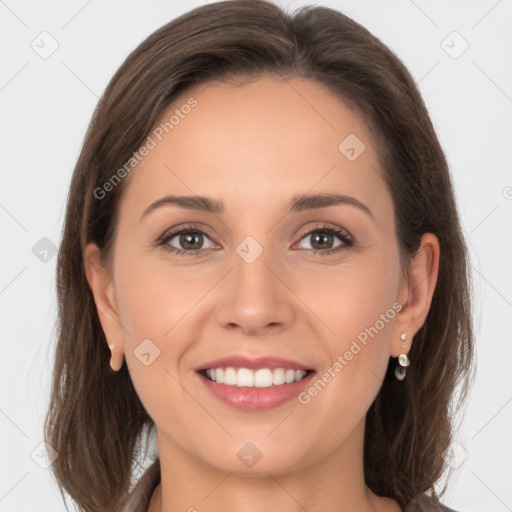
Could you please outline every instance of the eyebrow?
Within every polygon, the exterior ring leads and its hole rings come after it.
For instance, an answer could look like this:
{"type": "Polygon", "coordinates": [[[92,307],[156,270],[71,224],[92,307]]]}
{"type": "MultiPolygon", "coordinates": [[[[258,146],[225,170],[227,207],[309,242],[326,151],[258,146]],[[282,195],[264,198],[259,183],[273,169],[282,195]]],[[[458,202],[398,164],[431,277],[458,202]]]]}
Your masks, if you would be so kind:
{"type": "MultiPolygon", "coordinates": [[[[298,212],[306,210],[323,208],[336,205],[348,205],[353,206],[363,211],[373,219],[374,217],[370,209],[364,203],[353,197],[339,194],[324,193],[320,194],[304,194],[294,195],[291,199],[288,205],[288,209],[293,212],[298,212]]],[[[184,209],[200,211],[216,214],[220,214],[224,212],[224,206],[222,202],[203,196],[182,196],[168,195],[150,204],[143,212],[140,219],[141,220],[151,212],[166,205],[175,205],[184,209]]]]}

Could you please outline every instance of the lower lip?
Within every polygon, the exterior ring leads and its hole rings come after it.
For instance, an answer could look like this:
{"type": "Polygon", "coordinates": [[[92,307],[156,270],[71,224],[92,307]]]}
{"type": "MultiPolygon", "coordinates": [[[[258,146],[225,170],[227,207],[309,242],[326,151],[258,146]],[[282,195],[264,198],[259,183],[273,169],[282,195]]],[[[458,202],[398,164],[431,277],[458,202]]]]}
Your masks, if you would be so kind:
{"type": "Polygon", "coordinates": [[[240,387],[221,384],[209,380],[200,373],[197,373],[200,379],[211,393],[218,399],[224,403],[234,408],[245,411],[264,411],[281,405],[291,400],[303,391],[309,384],[315,372],[311,373],[298,382],[262,388],[254,387],[240,387]]]}

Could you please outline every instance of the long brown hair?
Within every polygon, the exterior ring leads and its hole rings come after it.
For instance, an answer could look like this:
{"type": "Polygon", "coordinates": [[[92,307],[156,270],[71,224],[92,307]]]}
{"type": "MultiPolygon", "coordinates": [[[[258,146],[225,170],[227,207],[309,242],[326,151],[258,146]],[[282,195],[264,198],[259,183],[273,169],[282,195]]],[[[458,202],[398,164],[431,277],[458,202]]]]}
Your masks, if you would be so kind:
{"type": "Polygon", "coordinates": [[[426,321],[414,338],[410,354],[413,363],[404,381],[395,380],[391,363],[379,394],[367,413],[364,452],[365,483],[378,495],[392,497],[403,507],[415,496],[428,491],[436,496],[434,485],[446,468],[443,456],[452,439],[454,406],[466,398],[472,374],[473,348],[468,254],[460,227],[448,165],[418,88],[402,62],[378,39],[359,24],[336,10],[306,5],[292,14],[265,0],[239,0],[214,3],[190,10],[154,32],[129,55],[108,85],[94,113],[70,185],[64,229],[58,257],[57,288],[59,307],[58,337],[51,397],[45,425],[46,440],[59,454],[51,467],[64,498],[63,489],[85,511],[117,510],[130,489],[145,427],[155,428],[137,395],[125,363],[117,374],[109,368],[110,355],[84,271],[84,245],[95,242],[106,259],[115,233],[120,200],[130,178],[125,178],[100,199],[95,191],[114,175],[143,144],[163,109],[190,86],[221,80],[226,82],[271,75],[281,79],[296,77],[315,80],[352,105],[375,129],[379,158],[395,207],[395,225],[404,269],[418,248],[421,235],[429,231],[439,238],[441,253],[437,285],[426,321]]]}

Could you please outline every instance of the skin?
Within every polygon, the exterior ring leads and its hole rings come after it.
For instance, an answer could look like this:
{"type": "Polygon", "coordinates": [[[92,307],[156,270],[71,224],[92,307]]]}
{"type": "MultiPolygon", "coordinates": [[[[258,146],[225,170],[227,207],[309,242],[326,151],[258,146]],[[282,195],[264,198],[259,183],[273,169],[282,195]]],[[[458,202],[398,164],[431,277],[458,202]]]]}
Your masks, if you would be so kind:
{"type": "MultiPolygon", "coordinates": [[[[322,510],[401,511],[396,501],[374,495],[365,484],[363,469],[363,441],[366,414],[382,384],[389,359],[410,351],[412,338],[426,320],[437,278],[440,246],[434,234],[424,234],[408,275],[401,272],[391,196],[381,177],[383,172],[371,139],[371,131],[355,111],[319,83],[296,78],[285,81],[264,77],[242,86],[213,83],[188,90],[163,113],[159,123],[193,96],[199,104],[137,165],[122,201],[110,265],[101,260],[95,244],[85,248],[86,273],[109,346],[113,344],[112,367],[118,370],[124,358],[141,401],[156,424],[162,476],[149,507],[150,512],[182,510],[250,512],[264,510],[316,512],[322,510]],[[322,375],[365,328],[373,325],[396,301],[403,307],[306,406],[294,399],[271,410],[255,413],[232,409],[209,394],[194,370],[204,362],[233,354],[278,356],[301,362],[322,375]],[[208,233],[197,242],[203,253],[181,257],[156,244],[157,238],[174,227],[183,227],[190,221],[208,233]],[[292,195],[323,192],[343,194],[357,199],[371,210],[372,216],[351,204],[342,204],[296,212],[286,211],[292,195]],[[140,219],[148,205],[169,194],[206,196],[224,202],[225,212],[218,214],[184,209],[172,204],[157,208],[140,219]],[[320,249],[310,231],[320,223],[344,229],[356,241],[350,248],[334,235],[320,249]],[[337,147],[352,132],[367,146],[357,160],[349,161],[337,147]],[[253,263],[246,262],[235,250],[248,235],[254,238],[264,251],[253,263]],[[147,337],[160,349],[160,355],[147,367],[134,355],[134,350],[147,337]],[[263,456],[253,467],[245,467],[236,454],[247,442],[255,444],[263,456]],[[327,255],[321,252],[340,245],[343,249],[327,255]]],[[[178,235],[166,244],[184,250],[178,235]]]]}

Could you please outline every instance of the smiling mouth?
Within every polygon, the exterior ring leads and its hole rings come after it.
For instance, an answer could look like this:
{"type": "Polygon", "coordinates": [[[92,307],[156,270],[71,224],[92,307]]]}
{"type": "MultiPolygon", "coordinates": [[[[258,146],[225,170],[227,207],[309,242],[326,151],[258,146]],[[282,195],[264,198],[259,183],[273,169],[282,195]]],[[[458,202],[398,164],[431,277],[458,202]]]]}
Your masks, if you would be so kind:
{"type": "Polygon", "coordinates": [[[268,368],[262,368],[255,370],[244,368],[224,367],[199,370],[198,373],[209,381],[235,387],[264,388],[285,386],[302,380],[315,371],[313,370],[298,370],[281,367],[272,369],[268,368]]]}

